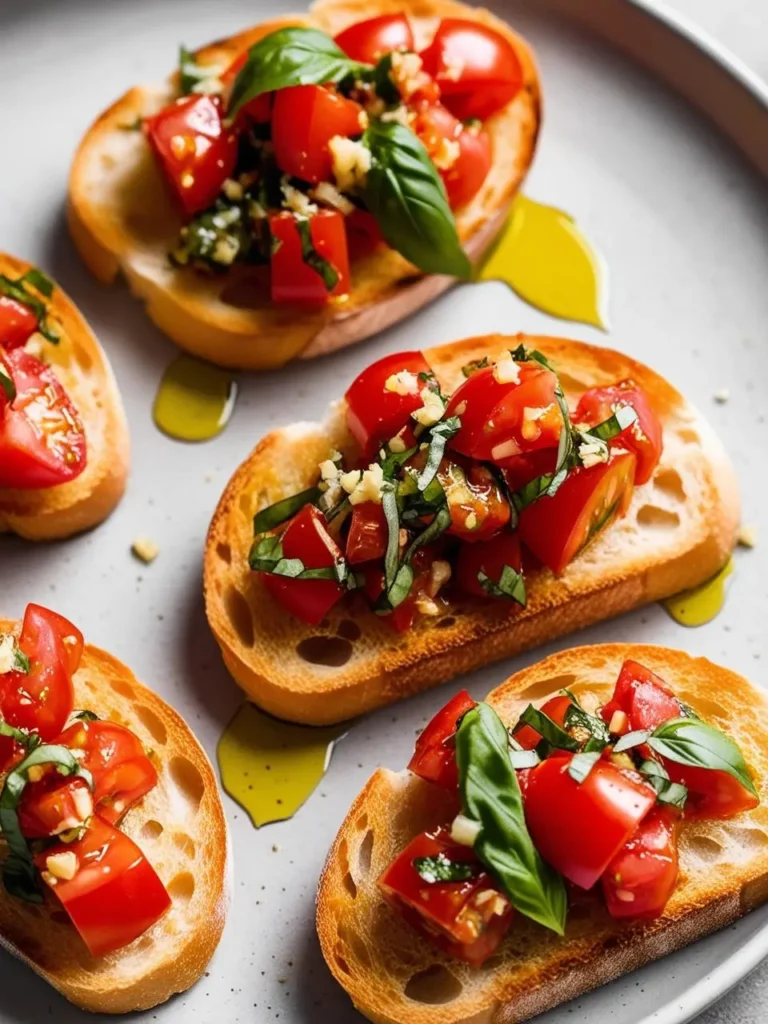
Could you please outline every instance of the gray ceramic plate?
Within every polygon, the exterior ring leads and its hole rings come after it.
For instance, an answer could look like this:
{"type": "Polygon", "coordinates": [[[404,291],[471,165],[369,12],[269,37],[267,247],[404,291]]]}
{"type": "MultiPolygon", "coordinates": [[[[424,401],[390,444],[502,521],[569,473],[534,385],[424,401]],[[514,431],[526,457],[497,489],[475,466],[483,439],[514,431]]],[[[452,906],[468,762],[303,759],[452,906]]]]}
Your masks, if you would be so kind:
{"type": "MultiPolygon", "coordinates": [[[[0,539],[0,614],[18,616],[29,599],[50,603],[81,625],[88,639],[112,651],[186,715],[210,752],[241,697],[223,669],[204,620],[199,588],[203,535],[221,489],[238,462],[265,431],[289,418],[314,418],[371,359],[398,348],[429,345],[491,330],[565,333],[622,348],[662,371],[709,414],[733,456],[742,484],[746,519],[768,537],[765,475],[767,350],[763,342],[768,318],[768,206],[765,183],[725,137],[664,85],[618,54],[616,46],[651,58],[653,69],[705,108],[768,170],[768,115],[760,85],[712,48],[622,0],[566,0],[494,5],[530,38],[540,57],[546,95],[546,125],[527,193],[572,212],[606,257],[611,276],[611,336],[556,322],[526,307],[500,284],[461,287],[395,330],[336,357],[245,381],[231,428],[210,445],[183,447],[158,434],[149,417],[153,393],[173,350],[122,287],[104,291],[84,272],[65,233],[63,211],[68,165],[77,139],[94,115],[132,83],[160,79],[174,61],[177,43],[199,44],[280,11],[283,3],[138,0],[131,2],[28,0],[0,7],[0,55],[5,99],[0,170],[0,245],[49,269],[80,304],[110,353],[127,405],[134,443],[134,469],[126,502],[102,529],[70,543],[40,547],[0,539]],[[151,568],[137,567],[128,550],[138,533],[156,538],[163,551],[151,568]],[[564,12],[594,24],[610,43],[572,25],[564,12]],[[731,402],[717,406],[712,396],[726,386],[731,402]]],[[[237,892],[224,939],[207,975],[190,993],[140,1019],[191,1022],[277,1020],[285,1024],[360,1020],[324,968],[313,932],[313,891],[327,848],[351,800],[376,765],[403,766],[417,730],[458,682],[358,722],[338,749],[325,782],[294,821],[256,832],[236,805],[226,800],[234,841],[237,892]]],[[[603,1021],[622,1024],[685,1022],[737,981],[768,951],[768,907],[731,929],[546,1016],[548,1024],[603,1021]]],[[[710,626],[686,632],[655,606],[567,641],[644,640],[684,647],[760,679],[765,656],[766,546],[739,554],[726,609],[710,626]]],[[[24,968],[0,956],[0,1017],[5,1021],[87,1021],[24,968]]],[[[539,652],[462,680],[479,697],[539,652]]]]}

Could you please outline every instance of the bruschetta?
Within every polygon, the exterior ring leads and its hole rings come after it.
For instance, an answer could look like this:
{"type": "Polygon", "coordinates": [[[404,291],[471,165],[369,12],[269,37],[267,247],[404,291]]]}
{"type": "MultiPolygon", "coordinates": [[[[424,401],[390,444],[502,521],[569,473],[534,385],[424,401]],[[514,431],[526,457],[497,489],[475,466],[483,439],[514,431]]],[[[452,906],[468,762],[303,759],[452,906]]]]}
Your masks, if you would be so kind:
{"type": "Polygon", "coordinates": [[[100,524],[113,510],[123,495],[130,461],[128,431],[122,404],[108,360],[85,320],[62,290],[37,268],[8,255],[0,254],[0,533],[11,532],[33,540],[61,539],[100,524]]]}
{"type": "Polygon", "coordinates": [[[764,805],[767,789],[768,702],[763,691],[736,674],[700,658],[656,646],[613,644],[567,650],[515,674],[480,703],[460,692],[422,731],[407,772],[378,769],[352,806],[331,849],[319,887],[316,925],[329,969],[364,1015],[378,1024],[456,1024],[524,1021],[733,922],[768,898],[768,836],[764,805]]]}
{"type": "Polygon", "coordinates": [[[134,87],[96,120],[80,144],[71,170],[68,211],[71,234],[89,269],[106,284],[122,273],[157,325],[181,347],[212,362],[232,368],[261,369],[282,365],[296,356],[313,357],[359,341],[413,312],[463,276],[496,237],[533,157],[540,117],[540,87],[532,53],[523,40],[492,13],[450,0],[376,1],[318,0],[307,15],[276,19],[190,54],[182,48],[179,70],[162,87],[134,87]]]}
{"type": "Polygon", "coordinates": [[[0,821],[4,841],[0,861],[0,942],[75,1004],[90,1011],[122,1013],[151,1007],[190,987],[201,976],[221,937],[229,901],[229,852],[227,826],[213,770],[202,748],[179,715],[110,655],[84,644],[82,633],[70,622],[44,607],[28,605],[22,623],[0,621],[0,821]]]}
{"type": "Polygon", "coordinates": [[[267,435],[234,474],[213,517],[204,557],[207,617],[231,674],[255,702],[279,717],[315,724],[341,721],[563,634],[697,584],[722,568],[735,543],[739,517],[738,490],[730,464],[718,440],[698,413],[659,375],[623,354],[563,339],[492,335],[426,350],[385,356],[359,375],[324,423],[299,423],[267,435]]]}

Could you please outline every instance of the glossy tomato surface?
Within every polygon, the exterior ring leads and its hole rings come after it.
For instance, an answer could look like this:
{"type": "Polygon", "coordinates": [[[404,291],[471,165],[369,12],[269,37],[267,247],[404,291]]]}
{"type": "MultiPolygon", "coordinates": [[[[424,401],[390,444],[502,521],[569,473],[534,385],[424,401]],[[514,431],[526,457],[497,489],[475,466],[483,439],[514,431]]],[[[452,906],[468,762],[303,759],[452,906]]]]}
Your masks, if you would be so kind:
{"type": "Polygon", "coordinates": [[[278,167],[287,174],[312,183],[333,180],[331,157],[328,144],[334,136],[350,137],[362,134],[361,116],[363,109],[360,105],[323,86],[307,85],[279,89],[275,95],[272,119],[272,138],[278,167]]]}
{"type": "Polygon", "coordinates": [[[450,205],[454,209],[464,205],[476,195],[488,175],[492,162],[492,150],[490,136],[478,126],[465,126],[439,103],[422,104],[412,124],[413,131],[419,136],[431,158],[435,161],[446,189],[450,205]]]}
{"type": "MultiPolygon", "coordinates": [[[[540,710],[559,726],[564,727],[565,723],[566,713],[573,702],[567,694],[560,694],[551,698],[542,705],[540,710]]],[[[525,749],[534,749],[543,738],[541,734],[530,725],[525,724],[513,732],[514,739],[525,749]]]]}
{"type": "Polygon", "coordinates": [[[509,41],[491,28],[473,21],[457,18],[445,18],[441,22],[429,47],[421,53],[425,71],[434,77],[440,87],[443,102],[454,115],[462,121],[478,118],[483,120],[498,112],[512,100],[522,87],[523,77],[522,67],[514,48],[509,41]]]}
{"type": "Polygon", "coordinates": [[[15,383],[16,395],[12,402],[0,405],[0,488],[43,489],[70,482],[86,470],[87,448],[84,429],[77,410],[52,369],[19,347],[3,356],[0,352],[0,365],[15,383]]]}
{"type": "Polygon", "coordinates": [[[630,380],[615,385],[591,389],[582,395],[574,415],[574,422],[594,426],[607,420],[621,408],[629,406],[635,410],[638,418],[610,441],[611,447],[622,447],[635,453],[637,459],[636,482],[639,486],[650,479],[660,459],[663,449],[662,425],[651,405],[644,390],[630,380]]]}
{"type": "Polygon", "coordinates": [[[523,793],[526,821],[534,843],[542,857],[570,881],[584,889],[590,889],[601,877],[611,862],[655,804],[657,794],[637,773],[619,768],[607,759],[598,761],[583,782],[577,782],[568,772],[571,756],[552,755],[530,771],[523,793]]]}
{"type": "Polygon", "coordinates": [[[0,349],[9,350],[24,345],[37,328],[38,322],[36,315],[29,307],[8,296],[0,294],[0,349]]]}
{"type": "Polygon", "coordinates": [[[223,182],[234,173],[238,146],[235,132],[224,124],[221,101],[217,98],[204,95],[189,95],[174,102],[155,115],[144,120],[144,130],[168,182],[184,213],[189,216],[208,208],[220,193],[223,182]]]}
{"type": "Polygon", "coordinates": [[[414,753],[408,765],[410,770],[424,779],[435,783],[449,790],[457,788],[458,783],[458,772],[455,755],[455,736],[460,720],[466,712],[475,707],[476,703],[466,691],[461,691],[433,717],[417,739],[414,753]]]}
{"type": "Polygon", "coordinates": [[[679,871],[677,837],[680,821],[680,813],[672,808],[657,807],[651,810],[609,865],[602,879],[603,892],[609,913],[616,918],[654,918],[661,915],[676,886],[679,871]]]}
{"type": "Polygon", "coordinates": [[[52,767],[40,781],[26,784],[18,810],[19,825],[24,836],[29,839],[40,838],[57,835],[63,831],[81,826],[92,810],[93,804],[87,783],[81,778],[63,779],[52,767]]]}
{"type": "Polygon", "coordinates": [[[77,859],[77,871],[71,880],[58,879],[50,890],[61,903],[93,957],[102,957],[125,946],[143,933],[165,914],[171,905],[171,899],[161,880],[138,846],[126,835],[99,817],[94,815],[82,839],[71,843],[53,845],[34,858],[39,871],[46,871],[48,857],[62,853],[74,853],[77,859]]]}
{"type": "Polygon", "coordinates": [[[350,564],[356,565],[376,560],[383,559],[386,551],[388,536],[387,524],[381,504],[369,501],[355,505],[352,509],[351,521],[346,546],[346,556],[350,564]]]}
{"type": "Polygon", "coordinates": [[[351,433],[367,457],[373,456],[381,444],[390,440],[402,429],[412,423],[411,414],[424,405],[421,393],[426,384],[418,375],[431,373],[431,369],[420,351],[398,353],[384,357],[365,369],[354,381],[345,394],[347,423],[351,433]],[[402,378],[404,386],[397,390],[387,383],[398,374],[408,374],[402,378]]]}
{"type": "Polygon", "coordinates": [[[602,709],[601,716],[608,725],[616,711],[622,711],[628,716],[628,730],[652,730],[668,720],[678,718],[683,714],[682,705],[660,677],[644,666],[633,660],[627,659],[622,666],[612,698],[602,709]]]}
{"type": "Polygon", "coordinates": [[[439,468],[438,477],[446,496],[451,515],[451,524],[447,533],[469,542],[478,542],[487,540],[498,534],[509,522],[511,513],[509,503],[494,476],[488,468],[477,464],[462,464],[452,459],[444,459],[439,468]]]}
{"type": "Polygon", "coordinates": [[[520,545],[517,535],[509,532],[502,532],[489,541],[462,545],[459,551],[456,567],[456,578],[459,585],[466,591],[477,596],[486,598],[490,597],[480,584],[479,576],[481,572],[493,582],[497,584],[506,565],[518,572],[522,571],[520,545]]]}
{"type": "Polygon", "coordinates": [[[567,566],[608,523],[625,514],[632,498],[636,462],[634,454],[618,451],[612,454],[609,461],[588,468],[578,467],[570,471],[567,477],[554,496],[542,496],[522,511],[519,520],[520,539],[537,558],[557,575],[562,574],[567,566]]]}
{"type": "Polygon", "coordinates": [[[661,758],[662,762],[672,781],[684,784],[689,791],[685,806],[685,818],[690,821],[713,819],[728,819],[742,812],[754,809],[759,803],[759,798],[742,786],[740,782],[727,772],[714,769],[683,765],[668,758],[661,758]]]}
{"type": "Polygon", "coordinates": [[[357,22],[345,29],[335,37],[335,41],[348,57],[362,63],[374,64],[384,55],[394,50],[414,50],[414,40],[408,17],[403,13],[387,14],[357,22]]]}
{"type": "Polygon", "coordinates": [[[435,941],[450,955],[479,966],[495,951],[510,926],[513,915],[512,906],[477,859],[471,848],[454,843],[444,828],[431,833],[426,832],[416,837],[392,864],[380,879],[379,885],[387,898],[400,908],[411,923],[426,930],[430,940],[435,941]],[[466,867],[472,876],[464,880],[449,882],[428,882],[420,875],[416,863],[420,858],[439,858],[466,867]]]}
{"type": "MultiPolygon", "coordinates": [[[[333,579],[293,579],[263,572],[262,579],[270,594],[285,609],[294,616],[311,625],[318,625],[330,609],[345,594],[345,589],[333,579]]],[[[291,521],[282,535],[283,554],[286,559],[300,559],[306,568],[321,568],[332,567],[341,557],[340,549],[327,532],[323,516],[314,506],[306,505],[291,521]]]]}
{"type": "Polygon", "coordinates": [[[349,257],[343,216],[338,211],[322,210],[309,216],[308,227],[311,244],[315,252],[331,265],[337,276],[335,286],[329,290],[321,274],[306,261],[299,227],[295,216],[287,211],[269,216],[269,225],[273,243],[271,258],[271,296],[274,302],[324,305],[331,296],[347,294],[350,287],[349,257]]]}

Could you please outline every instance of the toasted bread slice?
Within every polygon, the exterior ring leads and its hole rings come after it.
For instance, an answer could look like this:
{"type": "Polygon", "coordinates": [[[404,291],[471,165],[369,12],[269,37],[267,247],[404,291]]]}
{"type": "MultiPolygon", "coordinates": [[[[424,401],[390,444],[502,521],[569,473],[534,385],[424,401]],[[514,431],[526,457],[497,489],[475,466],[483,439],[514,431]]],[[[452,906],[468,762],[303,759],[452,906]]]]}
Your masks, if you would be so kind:
{"type": "MultiPolygon", "coordinates": [[[[128,668],[106,652],[87,645],[75,682],[75,706],[129,727],[151,753],[160,778],[156,787],[128,812],[120,827],[141,847],[174,900],[169,912],[142,936],[117,953],[94,959],[51,894],[41,908],[8,895],[0,885],[0,942],[76,1005],[94,1012],[121,1013],[149,1008],[190,987],[202,974],[221,938],[230,899],[231,863],[227,825],[215,775],[206,754],[183,719],[156,694],[138,682],[128,668]]],[[[0,632],[12,631],[14,623],[0,620],[0,632]]]]}
{"type": "Polygon", "coordinates": [[[765,694],[740,676],[701,658],[657,646],[611,644],[565,650],[514,675],[486,698],[506,723],[514,723],[526,704],[540,701],[567,685],[590,711],[609,698],[624,659],[633,658],[661,675],[680,698],[740,743],[764,804],[731,820],[683,824],[680,842],[680,881],[662,917],[651,922],[618,922],[607,914],[600,893],[583,893],[571,907],[564,939],[517,914],[507,938],[484,968],[477,971],[440,953],[381,898],[376,879],[416,834],[451,820],[448,796],[411,773],[378,769],[355,801],[331,849],[318,889],[317,926],[323,953],[331,971],[364,1015],[380,1024],[513,1024],[530,1018],[727,925],[768,899],[768,706],[765,694]]]}
{"type": "MultiPolygon", "coordinates": [[[[344,302],[313,313],[270,303],[264,275],[252,269],[234,268],[222,276],[206,277],[190,269],[174,269],[167,256],[175,246],[181,222],[143,133],[125,129],[170,102],[175,94],[175,76],[159,88],[133,87],[94,122],[79,146],[70,176],[68,216],[72,237],[89,269],[102,281],[110,284],[121,270],[134,293],[145,301],[150,318],[180,346],[196,355],[223,366],[255,370],[278,366],[297,356],[314,357],[360,341],[412,313],[452,285],[452,277],[425,276],[393,250],[382,248],[352,265],[352,291],[344,302]]],[[[407,9],[420,47],[429,40],[440,18],[459,15],[491,26],[512,42],[523,66],[524,86],[514,101],[486,123],[493,142],[493,166],[479,193],[457,215],[459,233],[471,259],[477,259],[490,245],[503,225],[512,200],[532,161],[540,119],[540,87],[533,56],[525,42],[492,13],[449,0],[318,0],[307,14],[273,20],[197,51],[199,62],[223,67],[265,35],[287,25],[308,25],[335,35],[351,23],[383,13],[407,9]]]]}
{"type": "Polygon", "coordinates": [[[578,342],[552,338],[492,335],[427,350],[425,356],[449,394],[463,378],[460,367],[484,356],[491,358],[521,342],[544,352],[559,373],[567,396],[572,404],[586,388],[632,378],[644,388],[664,427],[664,453],[652,482],[636,489],[627,518],[611,525],[557,579],[547,569],[533,573],[527,580],[528,602],[524,610],[508,602],[464,598],[439,618],[423,619],[401,637],[352,595],[330,612],[326,630],[307,627],[274,604],[258,576],[249,570],[247,558],[252,539],[252,517],[258,510],[316,483],[318,463],[334,450],[353,450],[341,406],[334,407],[325,423],[300,423],[268,434],[234,474],[212,519],[205,557],[205,587],[208,618],[231,674],[255,702],[279,717],[312,724],[336,722],[402,698],[460,674],[699,583],[722,567],[734,545],[739,517],[738,491],[733,471],[717,438],[696,410],[662,377],[624,354],[578,342]]]}
{"type": "MultiPolygon", "coordinates": [[[[65,538],[93,527],[109,516],[123,495],[130,463],[130,451],[127,422],[118,390],[108,359],[86,321],[68,296],[57,285],[49,305],[49,319],[61,335],[59,344],[44,343],[41,359],[52,366],[78,410],[86,431],[87,464],[83,473],[72,482],[40,490],[16,490],[0,489],[0,533],[12,532],[29,539],[42,541],[65,538]]],[[[0,273],[18,279],[30,269],[30,264],[0,252],[0,273]]]]}

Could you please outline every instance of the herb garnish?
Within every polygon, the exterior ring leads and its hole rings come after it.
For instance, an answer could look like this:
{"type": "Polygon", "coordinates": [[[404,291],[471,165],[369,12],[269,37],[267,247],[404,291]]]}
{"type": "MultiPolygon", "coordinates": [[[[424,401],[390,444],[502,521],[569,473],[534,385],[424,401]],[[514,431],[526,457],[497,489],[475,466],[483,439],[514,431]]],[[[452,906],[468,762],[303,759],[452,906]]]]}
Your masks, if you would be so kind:
{"type": "Polygon", "coordinates": [[[428,486],[434,479],[437,474],[444,455],[447,442],[457,434],[461,426],[459,417],[453,416],[434,425],[430,430],[430,438],[427,453],[426,463],[418,479],[417,485],[420,492],[424,492],[428,486]]]}
{"type": "Polygon", "coordinates": [[[181,94],[186,95],[193,93],[204,93],[209,91],[208,86],[215,86],[219,75],[222,70],[219,66],[198,64],[195,54],[190,51],[182,44],[179,49],[179,83],[181,94]]]}
{"type": "Polygon", "coordinates": [[[577,751],[580,743],[546,714],[529,703],[522,713],[512,732],[513,737],[523,726],[528,725],[543,737],[552,748],[570,751],[577,751]]]}
{"type": "Polygon", "coordinates": [[[665,722],[654,730],[648,738],[648,744],[656,754],[682,765],[722,771],[730,775],[754,796],[758,795],[741,751],[734,741],[716,728],[697,719],[679,718],[665,722]]]}
{"type": "Polygon", "coordinates": [[[253,521],[254,534],[258,535],[270,531],[293,517],[307,504],[315,504],[320,497],[322,492],[319,487],[315,486],[278,501],[267,507],[256,514],[253,521]]]}
{"type": "Polygon", "coordinates": [[[300,239],[303,262],[320,275],[328,292],[333,291],[339,280],[338,272],[331,262],[321,255],[316,248],[312,239],[309,218],[302,216],[295,216],[296,229],[300,239]]]}
{"type": "Polygon", "coordinates": [[[4,370],[2,364],[0,364],[0,387],[5,395],[8,402],[13,402],[16,396],[16,389],[14,381],[4,370]]]}
{"type": "Polygon", "coordinates": [[[47,321],[47,305],[35,294],[28,289],[33,288],[47,299],[53,297],[54,285],[51,279],[36,268],[30,268],[21,278],[14,280],[0,273],[0,293],[26,306],[32,311],[38,320],[37,331],[53,344],[57,344],[60,339],[58,334],[47,321]]]}
{"type": "Polygon", "coordinates": [[[568,772],[571,778],[575,781],[580,784],[584,782],[601,757],[601,752],[593,750],[589,752],[585,750],[577,753],[572,757],[568,765],[568,772]]]}
{"type": "Polygon", "coordinates": [[[281,539],[276,536],[269,534],[256,538],[249,554],[249,566],[254,570],[293,579],[314,580],[323,579],[332,580],[350,590],[358,587],[355,575],[351,572],[345,559],[337,558],[332,566],[307,569],[301,559],[284,557],[281,539]]]}
{"type": "Polygon", "coordinates": [[[687,788],[681,784],[671,782],[668,773],[662,764],[654,760],[649,759],[640,764],[639,771],[656,792],[658,803],[667,804],[683,809],[687,800],[688,792],[687,788]]]}
{"type": "Polygon", "coordinates": [[[479,874],[478,865],[468,862],[451,860],[441,851],[435,856],[427,856],[414,859],[413,866],[420,877],[429,884],[463,881],[475,877],[479,874]]]}
{"type": "Polygon", "coordinates": [[[523,573],[516,570],[511,566],[504,564],[498,581],[494,581],[482,570],[478,571],[477,580],[484,591],[493,597],[511,599],[524,608],[527,602],[527,593],[523,573]]]}

